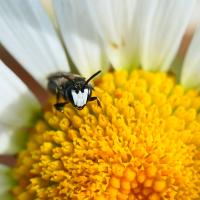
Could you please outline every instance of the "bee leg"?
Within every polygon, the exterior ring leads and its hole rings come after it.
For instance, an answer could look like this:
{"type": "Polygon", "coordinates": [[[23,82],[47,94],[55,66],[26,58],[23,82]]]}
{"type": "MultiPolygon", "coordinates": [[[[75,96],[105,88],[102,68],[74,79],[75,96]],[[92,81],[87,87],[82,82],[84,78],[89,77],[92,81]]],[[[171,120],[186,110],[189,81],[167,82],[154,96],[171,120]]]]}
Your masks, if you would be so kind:
{"type": "Polygon", "coordinates": [[[102,108],[100,101],[98,97],[91,97],[90,96],[89,101],[93,101],[96,100],[98,105],[98,106],[102,108]]]}
{"type": "Polygon", "coordinates": [[[58,103],[54,104],[54,106],[56,109],[57,110],[62,112],[65,104],[69,103],[67,102],[61,102],[63,103],[58,103]]]}
{"type": "Polygon", "coordinates": [[[59,89],[60,88],[56,87],[56,103],[58,103],[60,98],[60,94],[59,89]]]}
{"type": "Polygon", "coordinates": [[[54,108],[55,106],[56,110],[61,111],[63,111],[63,109],[64,105],[68,103],[69,102],[65,102],[59,103],[60,95],[59,89],[60,88],[56,87],[56,104],[54,104],[54,108]]]}

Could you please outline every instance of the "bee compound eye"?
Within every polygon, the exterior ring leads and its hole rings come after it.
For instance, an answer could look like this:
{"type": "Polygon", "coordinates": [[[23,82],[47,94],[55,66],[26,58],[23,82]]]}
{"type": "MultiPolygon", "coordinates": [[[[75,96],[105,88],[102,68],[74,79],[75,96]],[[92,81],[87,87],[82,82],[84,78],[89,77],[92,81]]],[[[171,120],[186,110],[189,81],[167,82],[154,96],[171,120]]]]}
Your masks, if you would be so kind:
{"type": "Polygon", "coordinates": [[[85,89],[86,88],[81,88],[81,92],[83,93],[85,89]]]}

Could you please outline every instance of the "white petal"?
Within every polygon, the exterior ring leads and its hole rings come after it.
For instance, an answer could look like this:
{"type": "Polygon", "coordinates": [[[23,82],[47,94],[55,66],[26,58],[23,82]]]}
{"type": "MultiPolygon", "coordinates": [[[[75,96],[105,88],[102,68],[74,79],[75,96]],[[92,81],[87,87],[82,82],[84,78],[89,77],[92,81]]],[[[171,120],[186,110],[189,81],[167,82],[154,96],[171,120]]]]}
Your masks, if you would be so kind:
{"type": "Polygon", "coordinates": [[[187,88],[197,87],[200,88],[200,54],[199,56],[200,50],[200,27],[196,32],[193,38],[189,48],[183,64],[183,68],[181,74],[181,83],[187,88]]]}
{"type": "Polygon", "coordinates": [[[56,71],[61,70],[69,71],[68,63],[63,49],[61,44],[55,31],[47,15],[44,11],[38,0],[7,0],[5,1],[0,1],[0,25],[1,29],[0,34],[0,41],[13,56],[43,85],[46,87],[46,77],[51,73],[56,71]]]}
{"type": "Polygon", "coordinates": [[[26,125],[27,126],[34,114],[39,108],[39,104],[36,99],[28,89],[23,83],[23,82],[19,80],[15,74],[10,70],[0,61],[0,86],[2,93],[0,100],[0,116],[1,114],[0,123],[0,154],[5,153],[16,153],[20,149],[23,142],[23,134],[28,134],[20,129],[26,125]]]}
{"type": "Polygon", "coordinates": [[[176,54],[182,38],[192,12],[195,0],[188,1],[188,0],[164,0],[160,1],[148,1],[149,6],[152,6],[153,3],[157,4],[153,17],[149,17],[153,20],[148,20],[148,14],[146,19],[149,21],[143,31],[141,42],[141,64],[144,69],[149,70],[160,70],[164,71],[168,70],[172,61],[176,54]]]}
{"type": "Polygon", "coordinates": [[[49,16],[55,27],[58,28],[57,25],[56,17],[55,14],[52,0],[40,0],[42,5],[43,5],[43,6],[45,10],[49,16]]]}
{"type": "Polygon", "coordinates": [[[193,33],[197,28],[200,24],[200,11],[199,13],[200,7],[200,1],[198,0],[197,0],[195,6],[194,5],[194,10],[192,14],[192,16],[189,22],[189,27],[188,25],[187,32],[189,33],[193,33]]]}
{"type": "Polygon", "coordinates": [[[11,176],[11,169],[8,167],[1,164],[0,165],[0,187],[1,185],[0,190],[0,197],[2,197],[1,199],[5,200],[7,199],[11,199],[10,194],[9,196],[8,192],[12,187],[14,184],[14,182],[11,176]]]}
{"type": "Polygon", "coordinates": [[[63,39],[69,53],[73,61],[81,73],[85,76],[89,76],[98,70],[102,68],[106,68],[108,64],[102,46],[100,39],[95,30],[88,11],[87,6],[84,1],[80,0],[67,0],[69,1],[61,0],[55,0],[54,2],[55,10],[63,39]]]}
{"type": "Polygon", "coordinates": [[[138,66],[139,61],[138,58],[138,42],[139,32],[138,25],[139,25],[138,21],[141,17],[138,9],[142,3],[138,1],[134,0],[102,0],[100,1],[96,0],[91,1],[87,0],[88,4],[92,18],[96,27],[98,31],[105,43],[107,51],[108,56],[110,61],[115,68],[138,66]]]}

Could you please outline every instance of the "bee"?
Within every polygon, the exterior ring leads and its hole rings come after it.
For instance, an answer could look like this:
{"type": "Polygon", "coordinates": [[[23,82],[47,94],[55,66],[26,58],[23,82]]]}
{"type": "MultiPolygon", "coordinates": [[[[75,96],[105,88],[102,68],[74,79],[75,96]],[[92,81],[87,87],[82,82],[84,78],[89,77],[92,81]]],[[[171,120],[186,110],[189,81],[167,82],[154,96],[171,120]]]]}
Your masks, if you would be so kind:
{"type": "Polygon", "coordinates": [[[86,80],[85,78],[80,76],[80,75],[64,72],[58,72],[51,74],[48,78],[48,87],[49,91],[56,95],[56,104],[54,104],[54,106],[57,110],[62,111],[65,104],[69,103],[70,102],[73,106],[79,110],[83,109],[89,100],[90,101],[95,101],[96,99],[98,106],[102,107],[98,98],[99,97],[92,96],[92,90],[95,90],[89,82],[102,71],[98,71],[86,80]],[[60,101],[61,96],[62,97],[64,98],[65,102],[60,102],[60,101]]]}

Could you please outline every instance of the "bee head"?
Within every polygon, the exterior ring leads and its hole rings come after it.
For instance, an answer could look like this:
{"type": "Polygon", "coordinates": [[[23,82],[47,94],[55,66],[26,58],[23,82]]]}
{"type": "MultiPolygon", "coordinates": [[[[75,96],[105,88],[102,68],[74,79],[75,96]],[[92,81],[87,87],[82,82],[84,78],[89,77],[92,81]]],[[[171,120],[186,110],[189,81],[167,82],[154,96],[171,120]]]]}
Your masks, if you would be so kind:
{"type": "Polygon", "coordinates": [[[85,81],[81,80],[80,81],[76,80],[78,81],[74,82],[73,86],[75,86],[73,88],[76,92],[77,94],[80,90],[82,93],[85,87],[85,81]]]}

